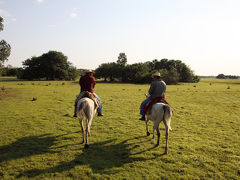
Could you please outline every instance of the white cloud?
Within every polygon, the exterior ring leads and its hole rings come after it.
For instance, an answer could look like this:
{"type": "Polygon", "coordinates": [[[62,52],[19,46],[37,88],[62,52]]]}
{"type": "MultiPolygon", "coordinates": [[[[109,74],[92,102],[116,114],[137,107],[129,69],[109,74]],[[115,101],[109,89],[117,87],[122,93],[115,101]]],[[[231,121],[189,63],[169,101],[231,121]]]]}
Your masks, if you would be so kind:
{"type": "Polygon", "coordinates": [[[38,3],[41,3],[45,0],[37,0],[38,3]]]}
{"type": "Polygon", "coordinates": [[[4,22],[7,23],[9,21],[13,21],[14,22],[18,20],[14,17],[7,11],[3,9],[0,9],[0,15],[4,18],[4,22]]]}
{"type": "Polygon", "coordinates": [[[10,17],[11,15],[8,11],[1,9],[0,10],[0,14],[1,16],[10,17]]]}
{"type": "Polygon", "coordinates": [[[75,11],[80,10],[80,8],[74,7],[73,10],[75,11]]]}
{"type": "Polygon", "coordinates": [[[74,17],[73,18],[77,16],[77,14],[75,13],[70,13],[70,17],[74,17]]]}
{"type": "Polygon", "coordinates": [[[51,28],[53,28],[57,26],[53,24],[49,24],[48,27],[51,28]]]}

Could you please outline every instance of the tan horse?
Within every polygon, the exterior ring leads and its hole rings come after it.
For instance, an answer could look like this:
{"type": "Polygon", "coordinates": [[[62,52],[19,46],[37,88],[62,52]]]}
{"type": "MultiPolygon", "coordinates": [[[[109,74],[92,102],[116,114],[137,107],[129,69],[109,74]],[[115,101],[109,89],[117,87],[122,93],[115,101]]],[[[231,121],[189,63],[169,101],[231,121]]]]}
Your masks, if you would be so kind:
{"type": "Polygon", "coordinates": [[[147,136],[151,135],[150,134],[148,130],[148,121],[151,120],[152,120],[154,125],[153,126],[153,140],[155,137],[155,130],[157,131],[157,135],[158,137],[156,146],[160,145],[159,144],[160,135],[159,126],[159,125],[162,120],[164,124],[166,129],[166,139],[165,154],[169,153],[168,152],[168,134],[170,129],[171,131],[171,127],[170,124],[172,115],[172,111],[171,107],[167,104],[163,103],[154,103],[151,108],[148,110],[147,115],[146,126],[147,136]]]}
{"type": "Polygon", "coordinates": [[[89,136],[91,136],[90,130],[94,115],[96,114],[97,108],[97,107],[92,99],[85,97],[78,100],[76,108],[77,108],[76,111],[77,116],[79,119],[79,124],[80,122],[83,138],[83,139],[82,143],[86,143],[85,144],[84,148],[89,148],[88,139],[89,136]],[[84,134],[84,129],[83,120],[86,119],[86,131],[84,134]]]}

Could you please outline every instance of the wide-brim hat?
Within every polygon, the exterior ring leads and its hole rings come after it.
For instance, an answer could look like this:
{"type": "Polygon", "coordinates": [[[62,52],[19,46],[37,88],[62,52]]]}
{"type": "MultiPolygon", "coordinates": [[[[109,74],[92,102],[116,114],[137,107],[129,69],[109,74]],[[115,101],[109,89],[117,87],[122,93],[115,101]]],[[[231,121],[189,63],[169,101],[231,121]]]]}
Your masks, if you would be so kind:
{"type": "Polygon", "coordinates": [[[156,72],[152,74],[152,78],[156,77],[160,77],[161,76],[159,72],[156,72]]]}
{"type": "Polygon", "coordinates": [[[85,73],[96,73],[94,71],[89,69],[90,70],[86,70],[85,73]]]}

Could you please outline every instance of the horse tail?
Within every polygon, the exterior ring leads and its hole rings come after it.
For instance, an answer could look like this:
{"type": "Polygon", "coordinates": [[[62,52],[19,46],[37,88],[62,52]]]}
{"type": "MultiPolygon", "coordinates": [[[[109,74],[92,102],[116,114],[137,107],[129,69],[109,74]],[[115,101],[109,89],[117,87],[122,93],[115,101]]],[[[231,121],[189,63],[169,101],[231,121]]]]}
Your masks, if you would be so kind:
{"type": "Polygon", "coordinates": [[[82,117],[85,113],[85,111],[87,104],[87,102],[86,101],[82,101],[79,106],[77,110],[77,114],[80,114],[82,117]]]}
{"type": "Polygon", "coordinates": [[[173,111],[172,113],[172,109],[168,104],[164,104],[163,107],[164,113],[164,117],[163,117],[166,124],[169,128],[169,130],[173,130],[171,128],[170,121],[171,123],[171,118],[173,111]]]}

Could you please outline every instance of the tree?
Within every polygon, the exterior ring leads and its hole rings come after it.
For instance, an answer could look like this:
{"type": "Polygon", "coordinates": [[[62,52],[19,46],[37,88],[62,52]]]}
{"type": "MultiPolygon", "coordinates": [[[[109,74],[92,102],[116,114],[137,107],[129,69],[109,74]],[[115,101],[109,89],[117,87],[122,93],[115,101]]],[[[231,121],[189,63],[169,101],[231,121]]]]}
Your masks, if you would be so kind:
{"type": "Polygon", "coordinates": [[[0,41],[0,63],[4,63],[10,55],[11,51],[11,46],[8,44],[7,43],[5,40],[1,40],[3,41],[0,41]]]}
{"type": "Polygon", "coordinates": [[[80,73],[77,68],[71,65],[70,66],[68,70],[68,78],[67,76],[66,80],[75,80],[78,76],[79,78],[80,73]]]}
{"type": "Polygon", "coordinates": [[[220,79],[225,79],[226,78],[224,74],[220,74],[215,78],[220,79]]]}
{"type": "MultiPolygon", "coordinates": [[[[11,46],[8,44],[7,43],[5,40],[1,40],[0,43],[0,68],[2,67],[4,62],[8,60],[6,59],[10,56],[11,50],[11,46]]],[[[3,23],[3,19],[0,15],[0,31],[2,31],[4,26],[3,23]]]]}
{"type": "Polygon", "coordinates": [[[0,15],[0,31],[2,31],[4,26],[3,23],[3,19],[0,15]]]}
{"type": "Polygon", "coordinates": [[[70,66],[69,62],[67,62],[67,58],[63,53],[55,51],[49,51],[49,52],[44,54],[40,57],[41,65],[42,66],[41,69],[44,69],[45,75],[46,78],[50,80],[59,79],[61,80],[66,78],[68,74],[68,71],[67,71],[70,66]]]}
{"type": "Polygon", "coordinates": [[[121,65],[122,66],[126,66],[127,62],[127,57],[125,53],[120,53],[118,57],[117,64],[121,65]]]}
{"type": "Polygon", "coordinates": [[[104,63],[100,65],[95,71],[95,77],[98,78],[104,78],[104,81],[107,81],[108,75],[107,73],[108,69],[107,63],[104,63]]]}
{"type": "Polygon", "coordinates": [[[169,76],[173,76],[171,77],[165,78],[167,82],[173,84],[179,82],[199,82],[199,77],[194,75],[193,71],[185,64],[182,61],[178,60],[173,60],[163,59],[159,61],[156,59],[151,62],[147,62],[147,64],[151,69],[151,71],[163,70],[167,70],[168,72],[163,71],[165,72],[163,73],[168,75],[169,76]]]}
{"type": "Polygon", "coordinates": [[[230,75],[219,74],[219,75],[215,77],[218,79],[238,79],[239,77],[238,76],[230,75]]]}
{"type": "Polygon", "coordinates": [[[179,73],[178,73],[176,68],[171,68],[170,70],[164,69],[159,70],[162,78],[166,83],[167,84],[177,84],[179,81],[179,73]]]}
{"type": "Polygon", "coordinates": [[[22,69],[23,68],[17,68],[10,65],[5,66],[7,67],[2,68],[2,76],[18,76],[22,69]]]}
{"type": "Polygon", "coordinates": [[[128,65],[126,67],[124,73],[125,76],[123,82],[139,83],[143,83],[150,82],[151,74],[150,76],[149,70],[150,70],[148,66],[146,64],[142,63],[134,63],[136,64],[128,65]]]}
{"type": "Polygon", "coordinates": [[[33,57],[29,59],[26,60],[22,63],[24,67],[24,71],[22,73],[22,77],[20,78],[32,80],[33,79],[40,79],[53,80],[57,79],[62,80],[71,80],[75,79],[78,75],[78,72],[76,68],[71,65],[71,63],[67,61],[67,58],[63,53],[55,51],[49,51],[49,52],[42,55],[38,57],[33,57]]]}
{"type": "Polygon", "coordinates": [[[99,66],[95,71],[95,77],[98,78],[104,78],[104,81],[107,81],[108,78],[110,81],[114,81],[114,78],[118,78],[122,75],[118,74],[120,73],[119,68],[120,70],[120,65],[114,62],[110,62],[112,63],[104,63],[99,66]]]}
{"type": "Polygon", "coordinates": [[[153,72],[160,71],[162,75],[163,80],[168,84],[176,84],[179,82],[199,82],[199,77],[195,75],[191,69],[185,64],[179,60],[173,60],[163,59],[159,60],[155,59],[152,61],[148,61],[144,63],[137,63],[130,65],[127,64],[127,59],[125,53],[120,53],[118,58],[117,63],[111,62],[113,63],[106,63],[99,66],[96,70],[96,74],[95,74],[97,78],[104,78],[105,82],[109,78],[111,82],[115,78],[123,82],[138,83],[149,83],[151,79],[151,75],[153,72]]]}

